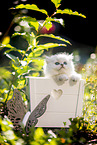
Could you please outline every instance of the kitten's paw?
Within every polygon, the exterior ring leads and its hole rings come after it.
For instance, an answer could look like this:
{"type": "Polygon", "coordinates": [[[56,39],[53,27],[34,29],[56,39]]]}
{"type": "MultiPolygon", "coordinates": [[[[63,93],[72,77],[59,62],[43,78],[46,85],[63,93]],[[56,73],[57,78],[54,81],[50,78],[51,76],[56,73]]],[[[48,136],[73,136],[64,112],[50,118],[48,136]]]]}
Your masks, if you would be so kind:
{"type": "Polygon", "coordinates": [[[67,75],[62,75],[59,77],[59,81],[67,81],[69,79],[67,75]]]}
{"type": "Polygon", "coordinates": [[[69,79],[68,76],[65,75],[64,77],[64,81],[67,81],[69,79]]]}
{"type": "Polygon", "coordinates": [[[72,75],[70,78],[73,82],[77,82],[80,81],[81,77],[81,75],[79,74],[74,74],[76,75],[72,75]]]}
{"type": "Polygon", "coordinates": [[[59,86],[64,84],[66,80],[67,81],[69,79],[67,75],[61,74],[62,75],[54,76],[53,77],[54,81],[58,84],[56,85],[60,85],[59,86]]]}

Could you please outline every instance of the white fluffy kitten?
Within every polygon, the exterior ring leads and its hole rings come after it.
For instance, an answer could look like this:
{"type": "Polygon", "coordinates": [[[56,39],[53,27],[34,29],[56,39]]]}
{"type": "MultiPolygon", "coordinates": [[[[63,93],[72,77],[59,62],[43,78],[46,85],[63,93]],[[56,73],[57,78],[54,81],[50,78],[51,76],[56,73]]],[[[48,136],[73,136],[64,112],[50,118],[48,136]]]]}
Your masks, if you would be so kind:
{"type": "Polygon", "coordinates": [[[79,81],[81,79],[81,75],[75,72],[74,64],[72,60],[73,60],[73,56],[71,53],[71,55],[64,53],[59,54],[53,55],[49,57],[46,57],[46,62],[44,66],[44,73],[46,77],[50,77],[53,78],[58,85],[62,85],[63,83],[69,79],[75,82],[79,81]]]}

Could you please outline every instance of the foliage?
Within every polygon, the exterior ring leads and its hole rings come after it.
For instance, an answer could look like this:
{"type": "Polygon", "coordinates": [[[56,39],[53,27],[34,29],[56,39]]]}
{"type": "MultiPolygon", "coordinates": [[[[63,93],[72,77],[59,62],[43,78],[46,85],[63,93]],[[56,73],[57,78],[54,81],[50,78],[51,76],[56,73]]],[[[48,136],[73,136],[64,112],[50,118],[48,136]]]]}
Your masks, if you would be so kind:
{"type": "MultiPolygon", "coordinates": [[[[50,130],[49,129],[47,133],[44,133],[44,130],[42,128],[38,128],[36,129],[32,127],[32,128],[29,134],[26,134],[25,130],[23,127],[21,132],[15,132],[13,129],[12,123],[6,118],[3,119],[3,121],[0,117],[0,132],[1,130],[0,137],[0,143],[3,145],[3,144],[10,145],[45,145],[78,145],[86,144],[97,143],[97,139],[96,141],[97,135],[97,126],[93,128],[91,128],[91,125],[86,121],[82,118],[73,118],[75,119],[70,118],[70,124],[69,129],[65,129],[65,128],[55,131],[57,134],[57,135],[50,130]]],[[[64,124],[65,126],[65,123],[64,124]]]]}
{"type": "Polygon", "coordinates": [[[20,138],[17,136],[16,135],[13,130],[13,128],[12,130],[13,126],[11,122],[6,118],[5,118],[2,120],[1,116],[0,119],[0,141],[1,145],[16,145],[18,142],[20,145],[24,144],[24,142],[22,138],[20,138]]]}
{"type": "Polygon", "coordinates": [[[97,140],[94,139],[96,139],[97,135],[97,125],[93,126],[91,126],[91,124],[87,121],[84,120],[84,118],[73,118],[75,119],[70,118],[69,121],[70,119],[70,123],[68,131],[65,130],[67,129],[61,129],[63,130],[59,131],[59,136],[66,140],[68,145],[70,143],[71,143],[75,145],[88,144],[95,143],[96,140],[97,143],[97,140]]]}
{"type": "Polygon", "coordinates": [[[95,53],[90,55],[95,57],[92,57],[88,60],[83,69],[83,77],[86,81],[85,88],[84,100],[83,103],[84,101],[83,112],[84,118],[88,120],[90,123],[94,125],[95,123],[96,125],[97,117],[97,56],[95,53]]]}

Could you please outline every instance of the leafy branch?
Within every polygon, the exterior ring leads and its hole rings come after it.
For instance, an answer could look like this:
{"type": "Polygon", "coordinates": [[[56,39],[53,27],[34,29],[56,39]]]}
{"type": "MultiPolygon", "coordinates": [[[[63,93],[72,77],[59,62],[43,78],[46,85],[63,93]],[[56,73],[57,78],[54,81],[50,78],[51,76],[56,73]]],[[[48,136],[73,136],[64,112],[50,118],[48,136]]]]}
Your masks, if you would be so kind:
{"type": "MultiPolygon", "coordinates": [[[[56,23],[56,20],[57,19],[53,18],[56,14],[63,14],[74,15],[79,16],[85,18],[86,18],[86,16],[82,14],[77,12],[77,11],[74,12],[70,9],[63,9],[65,10],[58,9],[61,4],[61,0],[51,0],[51,1],[55,6],[56,9],[54,13],[50,16],[49,16],[47,11],[44,9],[40,9],[36,6],[38,5],[32,4],[25,4],[27,5],[22,4],[18,5],[14,8],[11,9],[25,9],[37,11],[42,13],[46,15],[47,17],[45,21],[44,22],[42,27],[44,27],[44,25],[47,29],[48,31],[52,26],[51,21],[55,21],[56,23]]],[[[38,20],[37,22],[35,18],[27,17],[22,17],[22,19],[26,20],[32,25],[35,27],[36,31],[38,31],[39,25],[38,20]]],[[[58,22],[60,23],[60,21],[57,21],[58,22]]]]}
{"type": "MultiPolygon", "coordinates": [[[[25,75],[40,76],[40,72],[42,72],[42,70],[44,63],[44,59],[41,57],[45,50],[49,51],[48,50],[55,47],[59,47],[61,46],[66,47],[68,43],[70,46],[71,44],[69,41],[62,38],[58,36],[56,36],[52,34],[40,34],[41,29],[45,26],[48,31],[52,26],[52,22],[57,22],[64,26],[64,22],[62,19],[58,19],[54,17],[58,14],[63,14],[76,15],[85,18],[85,16],[84,15],[77,12],[75,11],[74,13],[72,10],[68,9],[61,10],[59,8],[61,4],[61,0],[51,0],[55,7],[55,11],[49,16],[47,11],[45,9],[41,9],[35,4],[22,4],[18,5],[14,8],[10,8],[13,9],[25,9],[39,12],[45,15],[46,17],[46,19],[42,23],[35,18],[33,18],[29,16],[23,16],[17,15],[18,17],[19,22],[23,21],[28,23],[29,27],[32,28],[33,28],[33,32],[21,32],[23,33],[18,32],[13,34],[12,37],[18,36],[22,36],[23,38],[27,40],[28,44],[28,48],[25,50],[18,49],[11,45],[10,42],[10,37],[6,37],[4,38],[0,47],[0,50],[4,48],[4,47],[9,48],[5,51],[5,55],[10,59],[10,65],[12,76],[12,78],[13,78],[14,75],[14,79],[12,79],[10,79],[10,89],[8,95],[6,95],[8,99],[8,96],[10,96],[10,93],[13,89],[14,88],[21,90],[25,87],[25,75]],[[58,40],[61,42],[59,43],[51,43],[51,42],[41,45],[39,43],[39,39],[37,39],[41,37],[46,37],[58,40]],[[19,53],[21,57],[20,58],[15,56],[10,53],[13,51],[17,52],[19,53]]],[[[9,84],[7,87],[7,91],[9,88],[9,84]]]]}

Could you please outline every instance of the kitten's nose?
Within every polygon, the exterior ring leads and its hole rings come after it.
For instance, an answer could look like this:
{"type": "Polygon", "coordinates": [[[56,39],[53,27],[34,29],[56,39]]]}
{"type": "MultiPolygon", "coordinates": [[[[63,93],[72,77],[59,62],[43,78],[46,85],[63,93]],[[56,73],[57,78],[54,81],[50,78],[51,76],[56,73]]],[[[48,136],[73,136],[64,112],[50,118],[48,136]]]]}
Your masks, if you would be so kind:
{"type": "Polygon", "coordinates": [[[63,67],[63,64],[60,65],[63,67]]]}

